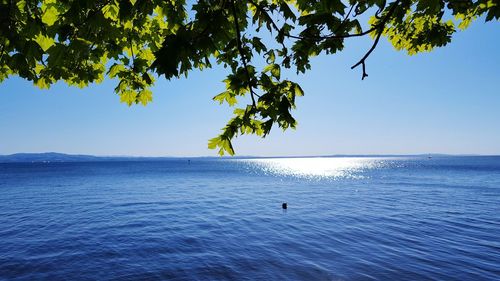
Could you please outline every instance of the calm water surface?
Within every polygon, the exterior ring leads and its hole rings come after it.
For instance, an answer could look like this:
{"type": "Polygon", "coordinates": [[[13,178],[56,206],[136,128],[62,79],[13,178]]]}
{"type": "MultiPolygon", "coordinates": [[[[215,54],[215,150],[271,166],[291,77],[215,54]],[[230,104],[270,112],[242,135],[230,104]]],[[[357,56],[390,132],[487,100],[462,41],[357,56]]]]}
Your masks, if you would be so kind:
{"type": "Polygon", "coordinates": [[[143,162],[43,163],[0,164],[0,280],[395,280],[500,280],[500,157],[463,157],[343,158],[231,159],[192,159],[190,165],[183,159],[143,162]],[[287,201],[288,211],[281,210],[281,203],[287,201]]]}

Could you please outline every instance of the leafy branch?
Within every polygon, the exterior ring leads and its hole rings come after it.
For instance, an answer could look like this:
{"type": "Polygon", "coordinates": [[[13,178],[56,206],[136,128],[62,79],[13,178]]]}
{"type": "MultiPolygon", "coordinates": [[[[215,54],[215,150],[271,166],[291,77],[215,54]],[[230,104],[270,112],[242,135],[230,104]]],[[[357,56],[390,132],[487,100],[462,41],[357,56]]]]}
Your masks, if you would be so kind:
{"type": "MultiPolygon", "coordinates": [[[[365,36],[373,32],[377,32],[374,42],[368,51],[356,64],[351,67],[351,70],[362,64],[363,75],[362,73],[362,80],[368,76],[366,72],[366,60],[374,50],[378,44],[378,43],[387,23],[393,14],[396,8],[402,0],[398,0],[390,4],[391,7],[387,13],[379,23],[372,25],[372,27],[364,31],[353,33],[337,35],[336,33],[345,25],[351,14],[358,7],[357,4],[352,4],[342,21],[331,35],[323,36],[305,36],[293,35],[279,27],[266,10],[266,9],[254,1],[253,0],[249,0],[250,3],[262,13],[266,16],[266,18],[273,28],[275,30],[282,33],[285,37],[293,39],[302,40],[322,41],[331,40],[341,40],[349,38],[365,36]]],[[[382,6],[375,13],[376,18],[380,19],[380,14],[383,10],[382,6]]],[[[358,15],[357,11],[354,15],[358,15]]]]}
{"type": "Polygon", "coordinates": [[[240,57],[246,74],[248,86],[251,96],[252,104],[254,108],[256,107],[255,94],[253,88],[251,76],[248,69],[247,60],[242,46],[241,33],[241,32],[238,21],[238,17],[234,1],[236,0],[232,0],[230,1],[236,32],[236,34],[237,46],[240,57]]]}
{"type": "MultiPolygon", "coordinates": [[[[366,35],[378,29],[378,26],[374,26],[367,30],[356,33],[346,34],[342,35],[338,35],[312,36],[308,35],[308,36],[293,35],[286,31],[282,31],[266,10],[266,9],[257,3],[252,0],[248,0],[249,4],[250,3],[266,16],[268,21],[277,32],[283,32],[284,36],[292,39],[303,40],[321,41],[326,40],[336,40],[349,38],[356,37],[361,37],[366,35]]],[[[353,7],[352,5],[349,14],[351,13],[353,7]]]]}

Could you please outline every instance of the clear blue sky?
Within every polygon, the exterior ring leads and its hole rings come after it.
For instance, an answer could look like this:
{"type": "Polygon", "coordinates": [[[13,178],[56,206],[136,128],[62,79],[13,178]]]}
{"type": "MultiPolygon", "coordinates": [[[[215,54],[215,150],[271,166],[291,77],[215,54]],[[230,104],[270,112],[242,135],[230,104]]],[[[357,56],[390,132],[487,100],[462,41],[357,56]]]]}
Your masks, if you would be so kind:
{"type": "MultiPolygon", "coordinates": [[[[500,154],[500,25],[494,22],[486,24],[477,21],[468,30],[455,34],[452,44],[429,53],[412,56],[396,51],[384,40],[368,60],[368,78],[361,82],[361,69],[350,70],[350,66],[358,60],[369,47],[371,42],[365,39],[354,39],[349,42],[345,51],[338,55],[317,57],[312,61],[313,70],[302,76],[287,75],[303,86],[306,96],[298,100],[298,109],[295,113],[299,123],[298,129],[285,132],[274,130],[270,136],[263,140],[250,136],[239,137],[233,142],[238,155],[316,155],[339,154],[413,154],[417,153],[486,154],[500,154]]],[[[223,90],[224,69],[218,69],[194,73],[187,79],[170,81],[160,78],[154,90],[154,102],[146,107],[140,105],[129,107],[119,102],[119,97],[112,92],[116,81],[109,81],[86,89],[70,88],[61,83],[48,90],[39,90],[26,81],[12,77],[0,85],[0,155],[21,152],[56,152],[105,155],[182,156],[216,155],[215,151],[207,149],[207,141],[218,134],[219,130],[231,116],[231,110],[212,101],[212,97],[223,90]]]]}

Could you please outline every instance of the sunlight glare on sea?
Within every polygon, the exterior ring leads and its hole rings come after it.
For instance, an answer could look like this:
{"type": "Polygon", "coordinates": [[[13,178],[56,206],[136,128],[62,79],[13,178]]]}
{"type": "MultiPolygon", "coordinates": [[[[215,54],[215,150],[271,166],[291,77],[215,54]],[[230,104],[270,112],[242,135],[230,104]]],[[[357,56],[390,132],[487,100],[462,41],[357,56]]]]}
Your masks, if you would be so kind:
{"type": "Polygon", "coordinates": [[[337,157],[333,158],[313,157],[307,158],[278,158],[256,159],[248,159],[242,160],[262,170],[266,173],[285,176],[292,176],[304,178],[331,178],[335,179],[340,178],[363,178],[362,172],[368,169],[378,168],[384,165],[388,158],[360,157],[337,157]]]}

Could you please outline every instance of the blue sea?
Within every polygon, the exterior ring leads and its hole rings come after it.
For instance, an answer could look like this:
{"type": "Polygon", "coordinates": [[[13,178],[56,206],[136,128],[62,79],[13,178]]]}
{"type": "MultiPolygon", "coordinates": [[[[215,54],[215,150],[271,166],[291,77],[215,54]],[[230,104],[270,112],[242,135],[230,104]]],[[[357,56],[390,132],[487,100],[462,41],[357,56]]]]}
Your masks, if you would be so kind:
{"type": "Polygon", "coordinates": [[[156,161],[132,161],[0,164],[0,280],[500,280],[500,157],[350,157],[239,159],[213,158],[171,159],[156,161]],[[282,202],[288,202],[288,210],[282,210],[282,202]]]}

